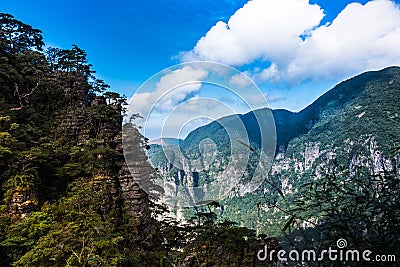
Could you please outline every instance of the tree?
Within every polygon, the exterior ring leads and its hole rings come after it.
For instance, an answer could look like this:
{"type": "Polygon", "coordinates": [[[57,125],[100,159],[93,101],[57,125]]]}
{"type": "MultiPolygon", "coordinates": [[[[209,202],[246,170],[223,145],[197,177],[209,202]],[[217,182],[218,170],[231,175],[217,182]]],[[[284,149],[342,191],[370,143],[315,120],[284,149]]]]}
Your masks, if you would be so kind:
{"type": "Polygon", "coordinates": [[[291,215],[284,230],[294,246],[301,247],[306,243],[317,251],[324,249],[335,244],[338,239],[343,238],[348,241],[348,247],[362,251],[367,249],[376,254],[395,254],[398,258],[400,254],[400,241],[398,231],[400,224],[400,182],[398,178],[396,169],[381,172],[373,175],[368,167],[357,167],[351,171],[347,168],[337,165],[332,171],[327,171],[325,176],[317,178],[312,182],[303,183],[300,187],[289,207],[283,208],[287,214],[291,215]]]}
{"type": "Polygon", "coordinates": [[[17,96],[19,107],[13,107],[13,109],[21,109],[29,103],[30,96],[37,90],[46,70],[48,65],[41,51],[44,44],[42,40],[41,31],[34,28],[15,19],[11,14],[0,13],[0,84],[6,95],[8,100],[13,99],[13,96],[17,96]]]}
{"type": "Polygon", "coordinates": [[[12,15],[4,13],[0,13],[0,56],[14,55],[22,52],[26,50],[41,51],[44,44],[42,38],[41,31],[30,26],[20,21],[15,19],[12,15]]]}

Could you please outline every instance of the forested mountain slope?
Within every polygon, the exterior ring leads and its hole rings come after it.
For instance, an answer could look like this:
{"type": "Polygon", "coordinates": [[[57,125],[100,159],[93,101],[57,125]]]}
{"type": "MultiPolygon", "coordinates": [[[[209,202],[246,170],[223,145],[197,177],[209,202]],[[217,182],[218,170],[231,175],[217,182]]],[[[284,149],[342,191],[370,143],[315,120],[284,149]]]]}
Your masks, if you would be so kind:
{"type": "MultiPolygon", "coordinates": [[[[320,97],[313,103],[298,113],[282,110],[272,110],[276,129],[276,147],[275,158],[271,168],[264,170],[265,180],[257,190],[249,194],[242,194],[235,192],[223,200],[225,218],[236,221],[245,226],[274,235],[298,233],[299,229],[308,229],[305,238],[315,240],[309,243],[332,242],[341,235],[353,241],[357,246],[381,249],[385,246],[395,248],[399,241],[399,236],[395,230],[400,224],[400,212],[398,208],[400,193],[399,181],[400,167],[399,141],[400,133],[400,67],[390,67],[382,70],[367,72],[342,82],[320,97]]],[[[180,145],[180,149],[187,159],[201,157],[199,143],[206,138],[212,139],[218,149],[215,162],[194,175],[190,168],[180,170],[169,165],[161,146],[153,145],[150,159],[165,177],[175,177],[176,186],[191,185],[195,179],[197,185],[201,186],[225,173],[228,163],[241,155],[230,154],[230,139],[220,120],[229,120],[232,116],[215,121],[192,131],[180,145]]],[[[245,126],[249,137],[249,147],[253,147],[255,156],[250,159],[247,174],[252,174],[256,165],[250,160],[257,161],[257,150],[260,146],[258,125],[254,115],[258,110],[238,116],[245,126]]],[[[234,181],[240,186],[242,181],[234,181]]]]}

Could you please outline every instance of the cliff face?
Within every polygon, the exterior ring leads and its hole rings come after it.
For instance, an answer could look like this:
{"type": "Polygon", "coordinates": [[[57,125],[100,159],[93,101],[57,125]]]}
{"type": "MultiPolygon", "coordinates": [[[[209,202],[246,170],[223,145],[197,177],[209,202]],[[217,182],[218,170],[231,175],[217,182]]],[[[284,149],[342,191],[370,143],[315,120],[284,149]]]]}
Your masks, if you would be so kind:
{"type": "MultiPolygon", "coordinates": [[[[107,84],[95,77],[92,65],[88,63],[86,52],[73,44],[71,49],[48,48],[44,51],[41,31],[16,19],[10,14],[0,13],[0,180],[0,211],[6,211],[13,220],[19,220],[42,208],[44,203],[54,203],[66,196],[77,181],[84,181],[94,187],[99,192],[104,192],[103,211],[114,213],[116,221],[121,220],[122,209],[128,211],[129,215],[138,221],[148,217],[148,197],[133,181],[134,179],[127,170],[122,149],[122,108],[125,98],[114,92],[110,92],[107,84]],[[136,210],[135,204],[141,206],[136,210]]],[[[134,132],[135,141],[142,142],[138,132],[134,132]]],[[[139,158],[143,157],[144,152],[138,149],[139,158]]]]}
{"type": "Polygon", "coordinates": [[[291,144],[288,153],[279,153],[271,170],[271,175],[278,176],[282,183],[282,191],[286,194],[291,194],[296,186],[309,180],[320,179],[327,174],[338,172],[338,169],[343,167],[349,170],[349,174],[354,176],[360,168],[367,168],[372,176],[383,174],[389,172],[396,172],[399,176],[399,153],[389,153],[383,150],[381,146],[373,136],[360,136],[359,140],[352,141],[348,140],[339,147],[325,147],[321,143],[291,144]]]}
{"type": "MultiPolygon", "coordinates": [[[[135,160],[130,162],[132,174],[129,170],[124,157],[122,143],[122,126],[121,105],[114,103],[107,103],[107,99],[103,96],[90,97],[89,88],[85,82],[74,82],[74,88],[68,90],[74,91],[73,95],[64,107],[60,107],[51,124],[58,125],[53,131],[58,143],[66,148],[74,148],[82,154],[93,152],[94,162],[88,174],[88,182],[93,183],[94,189],[105,195],[102,209],[104,213],[112,213],[117,223],[122,219],[122,209],[141,226],[149,225],[150,216],[148,195],[138,186],[136,179],[147,179],[154,171],[151,165],[141,168],[147,158],[142,147],[142,139],[138,131],[131,131],[132,141],[137,148],[134,152],[135,160]]],[[[46,194],[39,185],[41,177],[36,177],[28,187],[15,187],[8,203],[8,208],[14,221],[25,217],[40,208],[39,196],[46,194]]],[[[68,94],[67,89],[64,94],[68,94]]],[[[37,172],[33,173],[38,176],[37,172]]]]}
{"type": "Polygon", "coordinates": [[[156,175],[155,169],[150,164],[144,151],[145,147],[143,137],[137,129],[128,124],[129,125],[124,125],[123,135],[118,146],[118,149],[120,157],[124,157],[124,163],[118,173],[118,180],[121,188],[122,196],[124,200],[124,207],[128,216],[135,218],[143,230],[142,234],[147,235],[151,228],[150,220],[149,199],[148,195],[141,187],[148,189],[156,175]]]}
{"type": "Polygon", "coordinates": [[[11,198],[8,204],[8,207],[12,220],[17,220],[22,219],[30,215],[34,211],[38,209],[37,187],[32,187],[34,188],[28,189],[15,190],[12,194],[11,198]]]}

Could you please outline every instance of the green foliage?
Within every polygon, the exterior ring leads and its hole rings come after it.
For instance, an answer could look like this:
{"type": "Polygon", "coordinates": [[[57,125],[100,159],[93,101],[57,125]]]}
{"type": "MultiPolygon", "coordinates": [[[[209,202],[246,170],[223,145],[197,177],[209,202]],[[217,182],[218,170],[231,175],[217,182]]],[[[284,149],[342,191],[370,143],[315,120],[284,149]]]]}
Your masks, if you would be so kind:
{"type": "Polygon", "coordinates": [[[254,247],[263,243],[262,239],[256,236],[255,231],[244,227],[239,227],[236,223],[219,218],[218,214],[222,206],[216,201],[206,203],[201,207],[197,207],[197,210],[201,209],[203,211],[196,211],[194,216],[185,224],[179,224],[168,222],[162,229],[165,240],[164,245],[171,249],[166,256],[160,260],[160,266],[252,266],[256,260],[256,251],[254,247]]]}
{"type": "Polygon", "coordinates": [[[30,26],[15,19],[12,15],[8,14],[0,13],[0,26],[1,32],[0,41],[0,45],[2,53],[10,54],[14,54],[26,50],[30,50],[35,49],[40,50],[44,44],[42,40],[41,31],[36,29],[34,29],[30,26]]]}
{"type": "Polygon", "coordinates": [[[24,220],[20,222],[10,226],[6,233],[5,238],[0,245],[8,252],[8,256],[13,260],[17,260],[23,255],[38,241],[40,237],[48,232],[51,227],[52,221],[50,217],[46,214],[42,212],[34,212],[28,217],[24,220]]]}
{"type": "Polygon", "coordinates": [[[312,249],[319,251],[333,245],[338,239],[343,238],[347,240],[349,248],[356,249],[360,251],[370,250],[375,254],[394,254],[397,258],[400,254],[398,234],[398,229],[400,225],[399,199],[400,189],[400,182],[396,174],[396,170],[382,172],[378,174],[371,174],[370,169],[363,167],[359,167],[353,172],[349,172],[347,168],[339,165],[335,170],[329,172],[324,176],[299,186],[299,190],[295,195],[289,206],[281,206],[290,217],[283,230],[287,233],[286,237],[292,245],[300,249],[312,249]]]}
{"type": "Polygon", "coordinates": [[[16,140],[12,135],[10,132],[14,132],[14,130],[19,126],[15,123],[11,124],[11,120],[10,116],[0,116],[0,166],[6,164],[8,160],[12,155],[12,148],[15,144],[16,140]]]}
{"type": "Polygon", "coordinates": [[[33,213],[25,219],[9,228],[5,240],[0,244],[9,252],[9,256],[16,266],[48,266],[59,265],[92,266],[95,262],[110,266],[116,265],[125,259],[121,246],[135,236],[126,230],[116,228],[112,218],[106,218],[107,214],[98,213],[103,201],[101,191],[97,191],[85,182],[78,181],[71,184],[72,188],[68,196],[64,197],[54,204],[43,206],[42,211],[33,213]]]}

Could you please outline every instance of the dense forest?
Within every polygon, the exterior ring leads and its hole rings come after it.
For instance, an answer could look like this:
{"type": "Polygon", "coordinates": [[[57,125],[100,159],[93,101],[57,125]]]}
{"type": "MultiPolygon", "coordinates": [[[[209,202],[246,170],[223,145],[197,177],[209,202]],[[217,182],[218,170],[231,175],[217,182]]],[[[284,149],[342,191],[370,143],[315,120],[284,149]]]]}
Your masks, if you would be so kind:
{"type": "MultiPolygon", "coordinates": [[[[159,173],[151,167],[146,155],[147,139],[141,135],[131,122],[125,124],[131,134],[127,137],[122,135],[122,124],[125,114],[125,97],[111,90],[107,83],[97,78],[84,50],[74,44],[70,49],[44,48],[41,31],[16,19],[11,14],[0,14],[0,266],[262,266],[277,265],[275,257],[260,262],[256,254],[267,245],[269,250],[292,249],[314,249],[318,252],[336,245],[338,238],[346,238],[348,247],[361,250],[369,249],[376,254],[394,254],[400,260],[400,210],[399,149],[398,136],[381,135],[391,141],[384,151],[391,154],[392,168],[373,173],[368,165],[355,165],[349,170],[348,158],[336,157],[316,176],[308,171],[296,178],[296,186],[289,195],[277,174],[265,182],[269,189],[262,188],[254,194],[223,204],[242,212],[227,218],[222,211],[224,207],[219,202],[209,201],[187,211],[192,216],[179,224],[166,208],[149,197],[137,184],[140,179],[150,180],[159,173]],[[130,143],[135,172],[131,173],[125,161],[121,143],[125,137],[130,143]],[[244,227],[239,221],[245,213],[256,222],[264,222],[263,231],[244,227]]],[[[369,266],[364,262],[325,261],[282,262],[292,266],[369,266]]],[[[327,118],[334,113],[334,108],[318,113],[319,119],[312,130],[322,126],[331,131],[345,128],[353,134],[357,129],[334,125],[327,118]]],[[[398,69],[391,71],[390,82],[384,84],[388,90],[400,84],[398,69]]],[[[290,137],[282,139],[288,155],[300,154],[289,142],[290,137]]],[[[322,140],[329,140],[310,131],[309,134],[322,140]]],[[[360,151],[352,150],[348,153],[359,153],[359,161],[364,160],[360,151]]],[[[369,129],[377,123],[366,115],[363,119],[371,119],[369,129]]],[[[396,93],[390,102],[398,103],[396,87],[396,93]]],[[[397,266],[395,261],[381,266],[397,266]]],[[[302,134],[310,129],[301,127],[302,134]]],[[[305,141],[298,137],[299,146],[305,141]]],[[[391,127],[386,121],[382,127],[391,127]]],[[[328,102],[319,106],[329,106],[328,102]]]]}

